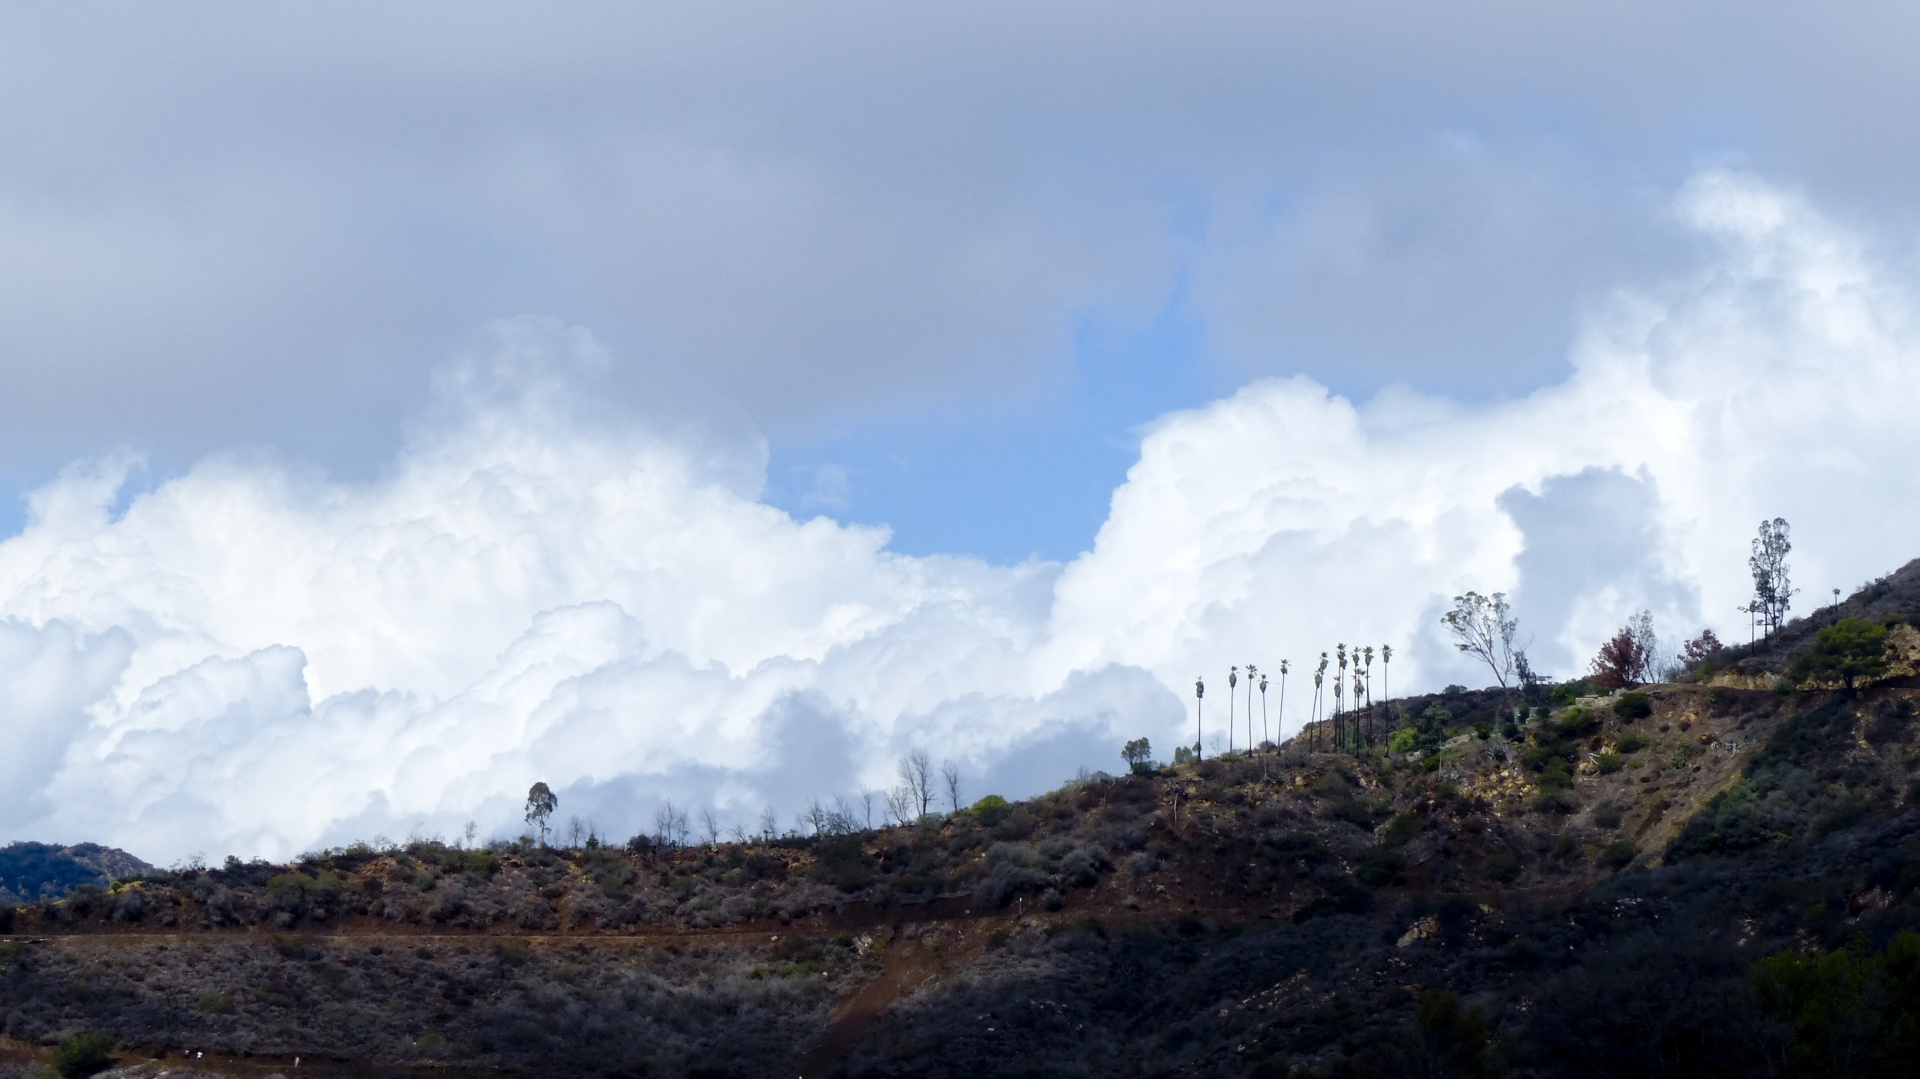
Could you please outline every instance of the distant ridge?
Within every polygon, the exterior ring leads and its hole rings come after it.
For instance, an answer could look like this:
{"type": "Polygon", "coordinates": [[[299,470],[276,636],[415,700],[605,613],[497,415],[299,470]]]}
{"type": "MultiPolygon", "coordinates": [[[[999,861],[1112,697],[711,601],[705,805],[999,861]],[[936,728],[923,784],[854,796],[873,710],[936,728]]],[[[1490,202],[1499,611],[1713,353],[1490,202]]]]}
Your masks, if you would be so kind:
{"type": "Polygon", "coordinates": [[[66,847],[22,840],[0,849],[0,902],[9,892],[16,902],[30,902],[45,896],[63,898],[81,885],[105,886],[113,881],[152,872],[152,866],[124,851],[91,843],[84,843],[66,847]]]}

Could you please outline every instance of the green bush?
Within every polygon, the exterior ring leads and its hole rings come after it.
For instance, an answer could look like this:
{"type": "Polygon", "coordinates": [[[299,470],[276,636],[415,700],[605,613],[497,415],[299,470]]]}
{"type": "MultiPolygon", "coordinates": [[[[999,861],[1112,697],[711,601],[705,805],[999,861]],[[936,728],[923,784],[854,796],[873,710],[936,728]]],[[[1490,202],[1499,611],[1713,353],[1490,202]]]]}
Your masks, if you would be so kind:
{"type": "Polygon", "coordinates": [[[988,827],[996,824],[1010,812],[1010,806],[1006,799],[996,794],[990,794],[978,800],[968,811],[988,827]]]}
{"type": "Polygon", "coordinates": [[[1370,887],[1379,887],[1391,883],[1405,865],[1405,860],[1397,851],[1384,845],[1376,844],[1362,854],[1354,870],[1354,877],[1363,884],[1370,887]]]}
{"type": "Polygon", "coordinates": [[[1417,733],[1411,726],[1404,726],[1390,733],[1388,740],[1388,748],[1391,753],[1404,754],[1413,751],[1416,745],[1417,733]]]}
{"type": "Polygon", "coordinates": [[[54,1069],[65,1079],[77,1079],[105,1070],[111,1065],[115,1039],[109,1034],[95,1032],[72,1036],[60,1041],[54,1055],[54,1069]]]}
{"type": "Polygon", "coordinates": [[[1603,775],[1613,774],[1621,770],[1624,766],[1624,758],[1618,753],[1609,751],[1600,753],[1595,758],[1596,766],[1599,773],[1603,775]]]}
{"type": "Polygon", "coordinates": [[[1615,715],[1624,721],[1630,722],[1650,716],[1653,711],[1651,700],[1645,692],[1631,691],[1620,695],[1614,702],[1613,709],[1615,715]]]}
{"type": "Polygon", "coordinates": [[[1382,831],[1378,842],[1385,847],[1394,848],[1401,847],[1424,831],[1424,822],[1418,814],[1411,812],[1402,812],[1394,817],[1382,831]]]}
{"type": "Polygon", "coordinates": [[[1616,751],[1622,754],[1631,754],[1636,753],[1652,744],[1651,739],[1635,731],[1628,731],[1621,734],[1615,743],[1616,751]]]}
{"type": "Polygon", "coordinates": [[[1496,851],[1488,856],[1483,865],[1483,871],[1489,879],[1499,883],[1511,883],[1519,877],[1522,866],[1518,856],[1509,851],[1496,851]]]}
{"type": "Polygon", "coordinates": [[[1637,849],[1632,840],[1623,837],[1608,843],[1602,850],[1599,857],[1601,864],[1614,868],[1621,868],[1631,863],[1637,853],[1637,849]]]}
{"type": "Polygon", "coordinates": [[[1847,688],[1852,689],[1863,679],[1870,680],[1885,674],[1888,665],[1886,657],[1887,627],[1864,619],[1849,617],[1819,631],[1812,642],[1801,652],[1788,672],[1789,679],[1798,683],[1814,680],[1825,682],[1839,681],[1847,688]]]}

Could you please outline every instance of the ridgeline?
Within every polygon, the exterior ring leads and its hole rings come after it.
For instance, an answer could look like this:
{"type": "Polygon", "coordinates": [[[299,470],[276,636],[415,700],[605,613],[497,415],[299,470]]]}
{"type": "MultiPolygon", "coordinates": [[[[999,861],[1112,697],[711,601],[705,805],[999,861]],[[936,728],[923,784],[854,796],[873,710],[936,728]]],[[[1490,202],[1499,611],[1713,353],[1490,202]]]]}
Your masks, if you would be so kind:
{"type": "Polygon", "coordinates": [[[351,847],[284,864],[157,872],[134,865],[0,912],[0,1074],[39,1074],[64,1038],[103,1033],[123,1074],[289,1075],[298,1056],[302,1074],[729,1076],[1701,1076],[1906,1074],[1920,1027],[1920,730],[1915,727],[1920,570],[1913,565],[1753,648],[1728,649],[1675,683],[1604,695],[1583,684],[1541,687],[1516,718],[1498,693],[1470,691],[1395,700],[1375,714],[1382,742],[1357,752],[1309,751],[1300,738],[1268,751],[1077,782],[1021,804],[991,804],[906,827],[697,847],[351,847]]]}

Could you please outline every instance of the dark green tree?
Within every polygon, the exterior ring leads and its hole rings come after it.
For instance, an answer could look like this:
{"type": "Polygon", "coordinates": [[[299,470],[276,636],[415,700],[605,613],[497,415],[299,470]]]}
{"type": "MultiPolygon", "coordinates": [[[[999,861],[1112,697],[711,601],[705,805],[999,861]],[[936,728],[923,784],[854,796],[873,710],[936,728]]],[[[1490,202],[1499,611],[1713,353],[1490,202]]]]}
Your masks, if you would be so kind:
{"type": "Polygon", "coordinates": [[[558,799],[544,781],[536,783],[530,788],[526,803],[525,820],[537,828],[540,842],[545,847],[549,819],[557,808],[558,799]]]}
{"type": "Polygon", "coordinates": [[[1885,626],[1856,617],[1849,617],[1819,631],[1796,660],[1789,674],[1796,680],[1840,681],[1847,689],[1852,689],[1863,679],[1873,679],[1885,674],[1888,666],[1886,651],[1888,631],[1885,626]]]}
{"type": "Polygon", "coordinates": [[[1122,753],[1123,759],[1128,763],[1130,771],[1137,774],[1147,772],[1151,766],[1151,748],[1149,739],[1143,737],[1128,741],[1124,746],[1122,753]]]}

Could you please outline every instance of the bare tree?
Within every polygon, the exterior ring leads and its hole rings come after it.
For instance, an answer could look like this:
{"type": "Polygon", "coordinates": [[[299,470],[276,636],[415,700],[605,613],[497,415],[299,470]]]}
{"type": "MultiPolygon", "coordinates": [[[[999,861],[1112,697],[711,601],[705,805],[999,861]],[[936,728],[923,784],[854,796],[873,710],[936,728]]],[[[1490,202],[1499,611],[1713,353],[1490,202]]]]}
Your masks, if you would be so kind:
{"type": "Polygon", "coordinates": [[[735,843],[743,845],[747,843],[749,839],[747,828],[736,820],[729,825],[729,833],[735,843]]]}
{"type": "Polygon", "coordinates": [[[666,847],[678,847],[683,845],[688,835],[689,827],[687,813],[677,808],[669,798],[656,811],[654,819],[656,841],[666,847]]]}
{"type": "Polygon", "coordinates": [[[928,753],[922,749],[916,749],[901,757],[898,763],[898,775],[917,809],[914,819],[924,816],[930,811],[930,805],[934,796],[933,779],[933,768],[928,753]]]}
{"type": "Polygon", "coordinates": [[[557,807],[558,799],[544,781],[533,784],[529,791],[525,811],[525,820],[537,828],[541,845],[545,846],[549,820],[557,807]]]}
{"type": "Polygon", "coordinates": [[[472,848],[477,834],[477,822],[469,818],[462,830],[463,844],[463,848],[472,848]]]}
{"type": "Polygon", "coordinates": [[[1513,643],[1518,621],[1513,618],[1504,593],[1494,593],[1490,598],[1471,591],[1454,598],[1455,607],[1441,618],[1454,638],[1456,649],[1479,659],[1488,666],[1509,705],[1511,701],[1511,685],[1515,670],[1516,649],[1513,643]]]}
{"type": "Polygon", "coordinates": [[[850,834],[860,831],[860,816],[851,801],[844,796],[836,794],[834,798],[834,805],[829,830],[833,834],[850,834]]]}
{"type": "Polygon", "coordinates": [[[906,825],[917,820],[914,797],[907,787],[899,785],[886,793],[886,809],[897,825],[906,825]]]}
{"type": "Polygon", "coordinates": [[[876,792],[869,790],[863,790],[861,795],[865,829],[869,831],[873,830],[874,824],[874,796],[876,792]]]}
{"type": "Polygon", "coordinates": [[[961,807],[960,796],[960,773],[957,764],[950,760],[944,760],[941,769],[941,776],[949,803],[951,812],[958,813],[961,807]]]}
{"type": "Polygon", "coordinates": [[[830,821],[831,812],[823,806],[818,798],[811,798],[804,812],[798,818],[803,826],[810,827],[814,837],[827,833],[830,821]]]}
{"type": "Polygon", "coordinates": [[[711,806],[703,806],[700,811],[700,819],[704,844],[710,847],[718,845],[721,835],[722,825],[716,813],[711,806]]]}
{"type": "Polygon", "coordinates": [[[1786,557],[1791,549],[1789,522],[1777,517],[1760,523],[1758,536],[1752,541],[1752,552],[1749,562],[1756,594],[1751,606],[1765,634],[1769,636],[1783,625],[1791,603],[1791,595],[1798,590],[1791,587],[1786,557]]]}
{"type": "Polygon", "coordinates": [[[768,806],[763,809],[760,819],[760,834],[766,839],[771,839],[776,837],[778,833],[778,819],[773,806],[768,806]]]}

